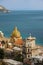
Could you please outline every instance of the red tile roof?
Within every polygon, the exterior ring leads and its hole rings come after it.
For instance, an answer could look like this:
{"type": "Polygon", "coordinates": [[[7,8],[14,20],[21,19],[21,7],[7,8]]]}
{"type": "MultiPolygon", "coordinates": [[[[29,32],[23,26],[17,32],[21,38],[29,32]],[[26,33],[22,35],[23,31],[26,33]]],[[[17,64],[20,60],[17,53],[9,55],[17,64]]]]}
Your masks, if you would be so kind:
{"type": "Polygon", "coordinates": [[[15,41],[15,44],[18,45],[23,45],[23,40],[21,39],[19,39],[15,41]]]}

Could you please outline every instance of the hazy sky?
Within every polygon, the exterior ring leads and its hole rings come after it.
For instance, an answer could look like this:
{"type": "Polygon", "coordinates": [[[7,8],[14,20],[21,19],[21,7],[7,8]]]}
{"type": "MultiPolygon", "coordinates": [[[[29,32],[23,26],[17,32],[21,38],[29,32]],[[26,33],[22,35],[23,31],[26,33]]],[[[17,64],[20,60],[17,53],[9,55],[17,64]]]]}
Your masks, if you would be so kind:
{"type": "Polygon", "coordinates": [[[6,7],[7,9],[14,10],[43,10],[43,0],[0,0],[0,5],[2,5],[6,7]]]}

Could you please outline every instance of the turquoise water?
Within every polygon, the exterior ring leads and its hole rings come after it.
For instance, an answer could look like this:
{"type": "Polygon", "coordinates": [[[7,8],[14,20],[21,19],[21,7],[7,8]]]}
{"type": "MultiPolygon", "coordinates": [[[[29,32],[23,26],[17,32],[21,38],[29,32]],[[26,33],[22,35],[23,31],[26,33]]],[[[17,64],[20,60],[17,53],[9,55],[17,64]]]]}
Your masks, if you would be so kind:
{"type": "Polygon", "coordinates": [[[10,37],[11,34],[15,26],[17,26],[20,31],[23,38],[25,38],[29,36],[29,33],[31,33],[33,37],[34,35],[36,38],[36,42],[42,45],[43,45],[43,11],[12,11],[8,13],[0,13],[0,30],[4,32],[4,34],[6,37],[10,37]]]}

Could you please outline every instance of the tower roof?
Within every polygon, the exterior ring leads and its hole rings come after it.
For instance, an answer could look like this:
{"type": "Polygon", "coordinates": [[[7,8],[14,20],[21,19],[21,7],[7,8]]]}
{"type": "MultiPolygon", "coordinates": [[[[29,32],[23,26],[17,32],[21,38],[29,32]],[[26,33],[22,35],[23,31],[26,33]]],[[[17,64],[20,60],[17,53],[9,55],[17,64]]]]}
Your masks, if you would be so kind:
{"type": "Polygon", "coordinates": [[[30,40],[35,40],[36,38],[31,36],[31,32],[30,35],[27,39],[30,40]]]}

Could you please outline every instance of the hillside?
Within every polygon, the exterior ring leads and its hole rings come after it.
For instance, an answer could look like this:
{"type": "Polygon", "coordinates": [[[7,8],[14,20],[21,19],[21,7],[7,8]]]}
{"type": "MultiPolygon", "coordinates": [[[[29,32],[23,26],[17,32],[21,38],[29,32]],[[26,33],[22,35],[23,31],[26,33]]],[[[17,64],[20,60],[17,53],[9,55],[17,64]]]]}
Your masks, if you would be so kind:
{"type": "Polygon", "coordinates": [[[0,12],[5,12],[5,13],[9,11],[4,7],[1,5],[0,6],[0,12]]]}

